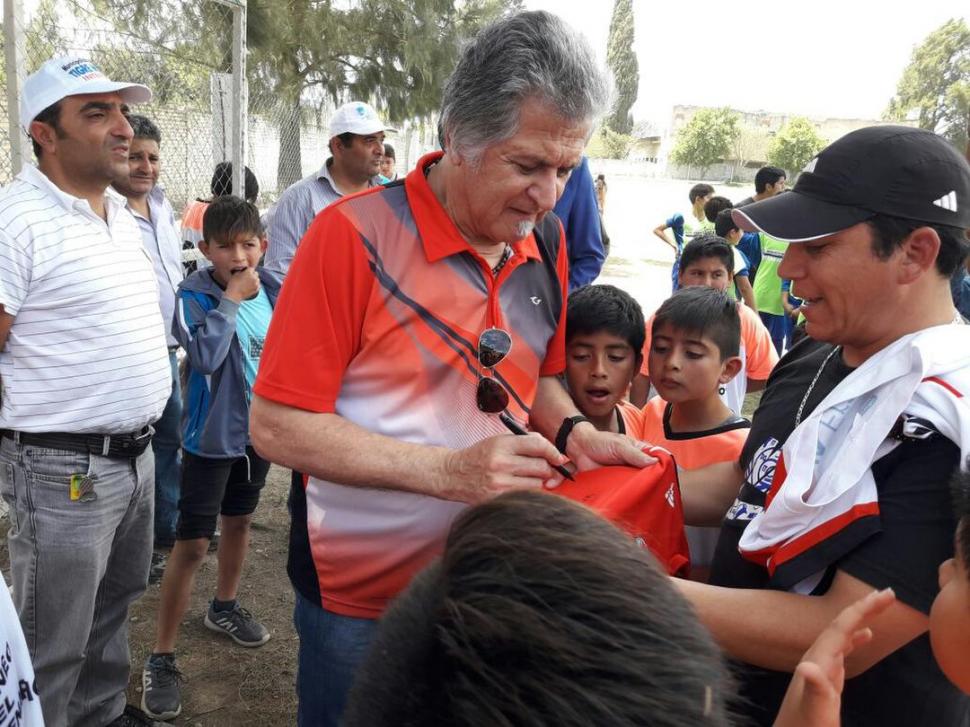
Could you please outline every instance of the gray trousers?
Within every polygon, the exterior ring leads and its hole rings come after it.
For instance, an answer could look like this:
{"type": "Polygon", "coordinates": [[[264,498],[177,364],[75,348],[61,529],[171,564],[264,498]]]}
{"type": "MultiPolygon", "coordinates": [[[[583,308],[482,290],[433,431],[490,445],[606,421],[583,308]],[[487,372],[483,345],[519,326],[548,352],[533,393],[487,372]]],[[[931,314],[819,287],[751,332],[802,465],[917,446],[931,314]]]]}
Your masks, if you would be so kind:
{"type": "Polygon", "coordinates": [[[129,674],[128,608],[146,589],[152,547],[154,462],[150,447],[136,459],[119,459],[19,444],[6,437],[0,439],[0,493],[9,505],[11,526],[8,535],[14,601],[32,658],[44,717],[48,727],[102,727],[123,713],[129,674]],[[93,492],[71,499],[71,475],[87,478],[80,489],[86,492],[93,482],[93,492]]]}

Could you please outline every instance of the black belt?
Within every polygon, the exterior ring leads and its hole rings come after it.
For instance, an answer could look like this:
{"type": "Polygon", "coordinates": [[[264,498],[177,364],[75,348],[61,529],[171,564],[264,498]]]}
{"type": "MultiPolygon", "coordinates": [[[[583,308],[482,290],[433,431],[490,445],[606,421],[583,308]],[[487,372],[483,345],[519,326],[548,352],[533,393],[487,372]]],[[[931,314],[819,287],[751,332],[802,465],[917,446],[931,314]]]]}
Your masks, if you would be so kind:
{"type": "Polygon", "coordinates": [[[153,430],[149,425],[137,432],[120,434],[37,433],[33,433],[8,430],[0,430],[0,437],[12,439],[20,444],[85,453],[90,453],[112,458],[135,458],[144,452],[151,442],[153,430]]]}

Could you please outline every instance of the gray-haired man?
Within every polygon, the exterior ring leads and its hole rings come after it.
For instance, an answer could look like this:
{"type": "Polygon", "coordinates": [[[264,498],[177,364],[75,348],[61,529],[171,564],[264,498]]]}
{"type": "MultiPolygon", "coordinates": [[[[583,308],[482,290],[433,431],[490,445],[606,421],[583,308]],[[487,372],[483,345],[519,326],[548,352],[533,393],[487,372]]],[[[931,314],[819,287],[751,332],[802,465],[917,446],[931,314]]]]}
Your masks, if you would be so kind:
{"type": "Polygon", "coordinates": [[[568,457],[581,469],[608,462],[645,465],[651,461],[623,436],[599,432],[581,417],[557,379],[565,364],[564,329],[568,271],[562,229],[552,210],[573,168],[580,163],[593,118],[606,104],[606,84],[584,39],[548,13],[531,12],[508,17],[482,31],[465,50],[445,88],[441,117],[445,151],[426,155],[404,181],[332,204],[316,218],[303,240],[268,333],[252,408],[251,430],[254,446],[267,458],[308,474],[293,487],[289,572],[297,594],[295,622],[301,640],[298,683],[300,725],[338,725],[351,681],[385,606],[440,550],[451,522],[465,507],[513,488],[541,486],[568,457]],[[540,433],[512,437],[496,415],[496,405],[540,433]]]}

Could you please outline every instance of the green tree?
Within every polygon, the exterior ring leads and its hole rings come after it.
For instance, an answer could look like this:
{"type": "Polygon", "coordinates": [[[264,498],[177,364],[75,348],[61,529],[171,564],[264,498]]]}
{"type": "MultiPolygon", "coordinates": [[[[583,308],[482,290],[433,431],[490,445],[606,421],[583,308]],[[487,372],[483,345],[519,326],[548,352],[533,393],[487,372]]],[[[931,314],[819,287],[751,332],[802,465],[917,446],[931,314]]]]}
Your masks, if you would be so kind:
{"type": "MultiPolygon", "coordinates": [[[[358,0],[341,4],[315,0],[249,0],[247,8],[247,72],[253,111],[271,113],[280,121],[278,184],[281,189],[301,177],[300,126],[326,100],[336,103],[349,99],[372,100],[392,123],[429,115],[438,109],[442,84],[454,67],[460,43],[502,13],[521,8],[521,0],[358,0]]],[[[181,3],[171,0],[93,0],[116,20],[118,27],[184,51],[216,72],[228,70],[231,46],[231,10],[213,2],[181,3]]]]}
{"type": "Polygon", "coordinates": [[[616,96],[613,107],[606,123],[611,130],[623,135],[629,135],[633,127],[633,121],[630,111],[637,98],[639,81],[638,62],[633,47],[635,30],[633,9],[631,0],[615,0],[610,25],[607,52],[607,62],[614,76],[616,96]]]}
{"type": "Polygon", "coordinates": [[[586,149],[586,154],[593,158],[626,159],[635,140],[633,136],[616,133],[604,125],[599,128],[593,135],[586,149]]]}
{"type": "Polygon", "coordinates": [[[899,81],[896,94],[889,103],[885,116],[891,120],[903,120],[913,111],[918,112],[919,127],[942,134],[970,157],[970,28],[963,19],[951,19],[927,36],[921,44],[914,48],[910,61],[899,81]]]}
{"type": "Polygon", "coordinates": [[[686,125],[678,131],[675,145],[670,158],[676,164],[691,167],[699,167],[700,177],[705,176],[709,167],[727,157],[740,132],[738,115],[728,107],[713,109],[702,109],[695,114],[686,125]]]}
{"type": "Polygon", "coordinates": [[[792,177],[792,181],[812,158],[826,145],[826,141],[818,135],[814,126],[808,119],[801,117],[792,117],[779,131],[769,144],[767,158],[770,164],[786,170],[792,177]]]}

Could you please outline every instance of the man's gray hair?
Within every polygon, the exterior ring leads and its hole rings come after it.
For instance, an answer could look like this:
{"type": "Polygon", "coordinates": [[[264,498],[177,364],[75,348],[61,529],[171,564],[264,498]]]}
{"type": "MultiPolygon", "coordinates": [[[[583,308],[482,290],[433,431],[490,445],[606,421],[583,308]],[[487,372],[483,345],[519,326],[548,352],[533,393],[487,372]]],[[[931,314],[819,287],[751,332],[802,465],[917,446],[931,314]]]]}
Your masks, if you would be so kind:
{"type": "Polygon", "coordinates": [[[546,104],[567,122],[580,123],[591,122],[606,110],[610,92],[609,80],[598,67],[593,52],[585,39],[555,15],[542,11],[519,13],[497,21],[482,30],[464,49],[454,71],[445,84],[439,129],[443,148],[446,134],[454,151],[465,159],[476,160],[487,146],[511,137],[517,131],[521,104],[530,98],[546,104]]]}

